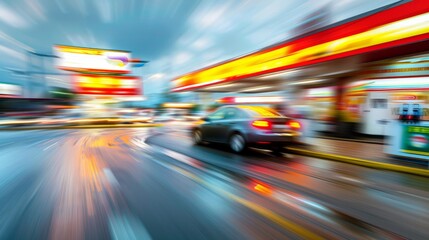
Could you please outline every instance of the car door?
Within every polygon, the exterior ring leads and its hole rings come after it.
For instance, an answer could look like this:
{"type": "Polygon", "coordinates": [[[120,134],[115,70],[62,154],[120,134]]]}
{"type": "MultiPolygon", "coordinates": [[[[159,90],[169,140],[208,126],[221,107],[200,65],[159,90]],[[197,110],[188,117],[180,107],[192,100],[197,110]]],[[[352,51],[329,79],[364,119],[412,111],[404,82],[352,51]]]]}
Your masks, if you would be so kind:
{"type": "Polygon", "coordinates": [[[234,108],[230,107],[232,108],[226,108],[224,119],[218,121],[217,128],[216,126],[217,136],[217,141],[222,142],[228,142],[231,132],[237,127],[236,124],[238,123],[240,114],[238,110],[234,108]]]}
{"type": "Polygon", "coordinates": [[[202,125],[201,129],[203,137],[204,140],[217,142],[218,140],[219,142],[219,132],[218,132],[220,127],[219,122],[225,119],[226,109],[223,108],[218,110],[211,114],[207,116],[207,121],[202,125]]]}

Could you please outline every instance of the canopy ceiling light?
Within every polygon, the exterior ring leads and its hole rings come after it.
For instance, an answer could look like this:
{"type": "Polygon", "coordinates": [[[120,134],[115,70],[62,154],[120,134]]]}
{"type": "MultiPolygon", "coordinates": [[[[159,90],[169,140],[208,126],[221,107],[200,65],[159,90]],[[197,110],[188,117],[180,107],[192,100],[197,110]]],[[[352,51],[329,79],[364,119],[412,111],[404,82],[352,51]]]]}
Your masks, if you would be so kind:
{"type": "Polygon", "coordinates": [[[259,77],[261,79],[268,79],[281,77],[290,76],[300,71],[298,70],[289,70],[291,71],[286,71],[272,74],[266,75],[259,77]]]}
{"type": "Polygon", "coordinates": [[[288,85],[304,85],[318,83],[325,81],[325,79],[315,79],[313,80],[309,80],[294,82],[293,82],[288,85]]]}
{"type": "Polygon", "coordinates": [[[239,86],[241,84],[232,83],[231,84],[227,84],[223,85],[213,86],[205,88],[206,90],[221,89],[235,86],[239,86]]]}
{"type": "Polygon", "coordinates": [[[241,92],[251,92],[263,90],[274,88],[271,86],[263,86],[261,87],[255,87],[243,89],[241,92]]]}

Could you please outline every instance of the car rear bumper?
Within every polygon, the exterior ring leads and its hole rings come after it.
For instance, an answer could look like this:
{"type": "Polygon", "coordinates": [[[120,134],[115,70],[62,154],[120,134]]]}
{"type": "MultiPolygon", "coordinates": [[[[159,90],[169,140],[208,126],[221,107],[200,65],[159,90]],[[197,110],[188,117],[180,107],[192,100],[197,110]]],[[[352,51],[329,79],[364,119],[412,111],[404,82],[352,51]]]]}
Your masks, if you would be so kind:
{"type": "Polygon", "coordinates": [[[247,142],[252,145],[255,144],[255,145],[264,144],[282,144],[297,142],[298,137],[301,135],[299,132],[295,132],[275,133],[271,133],[258,132],[254,133],[249,133],[247,136],[247,142]]]}

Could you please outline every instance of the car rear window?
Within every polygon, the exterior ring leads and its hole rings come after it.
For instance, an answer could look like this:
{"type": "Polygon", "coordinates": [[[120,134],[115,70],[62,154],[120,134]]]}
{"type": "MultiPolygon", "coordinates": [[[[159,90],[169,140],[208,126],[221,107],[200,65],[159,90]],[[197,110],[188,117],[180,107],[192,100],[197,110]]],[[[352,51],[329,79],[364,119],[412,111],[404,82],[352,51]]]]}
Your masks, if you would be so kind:
{"type": "Polygon", "coordinates": [[[242,106],[238,107],[246,111],[253,116],[264,117],[281,117],[282,115],[273,109],[267,107],[251,106],[242,106]]]}

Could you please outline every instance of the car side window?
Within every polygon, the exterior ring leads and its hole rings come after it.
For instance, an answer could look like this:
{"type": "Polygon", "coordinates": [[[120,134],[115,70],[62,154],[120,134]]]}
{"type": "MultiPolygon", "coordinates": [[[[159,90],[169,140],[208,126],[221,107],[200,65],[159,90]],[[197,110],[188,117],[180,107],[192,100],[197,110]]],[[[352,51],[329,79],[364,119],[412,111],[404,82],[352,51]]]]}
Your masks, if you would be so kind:
{"type": "Polygon", "coordinates": [[[225,119],[235,119],[239,118],[239,114],[240,115],[238,111],[236,109],[232,108],[229,108],[226,110],[225,119]]]}
{"type": "Polygon", "coordinates": [[[227,110],[225,109],[221,109],[213,113],[208,116],[210,120],[214,121],[218,120],[222,120],[225,119],[225,115],[227,110]]]}

